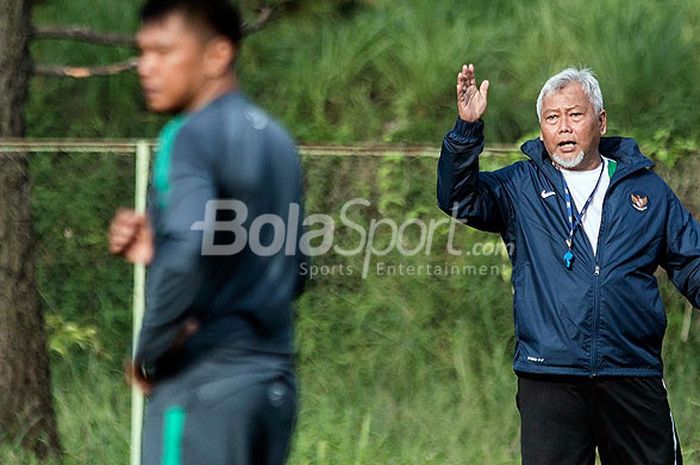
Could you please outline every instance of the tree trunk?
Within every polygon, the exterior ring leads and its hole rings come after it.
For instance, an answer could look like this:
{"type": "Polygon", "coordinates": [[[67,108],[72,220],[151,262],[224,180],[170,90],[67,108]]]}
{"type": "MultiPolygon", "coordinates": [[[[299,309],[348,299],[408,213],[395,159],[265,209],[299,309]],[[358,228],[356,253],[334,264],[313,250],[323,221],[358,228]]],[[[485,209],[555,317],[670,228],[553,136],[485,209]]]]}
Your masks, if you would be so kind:
{"type": "MultiPolygon", "coordinates": [[[[52,399],[44,322],[35,285],[34,237],[30,213],[30,191],[27,160],[24,154],[0,155],[0,439],[20,444],[43,458],[61,453],[52,399]]],[[[31,70],[28,48],[30,25],[30,0],[0,0],[0,137],[21,137],[24,133],[23,111],[31,70]]]]}

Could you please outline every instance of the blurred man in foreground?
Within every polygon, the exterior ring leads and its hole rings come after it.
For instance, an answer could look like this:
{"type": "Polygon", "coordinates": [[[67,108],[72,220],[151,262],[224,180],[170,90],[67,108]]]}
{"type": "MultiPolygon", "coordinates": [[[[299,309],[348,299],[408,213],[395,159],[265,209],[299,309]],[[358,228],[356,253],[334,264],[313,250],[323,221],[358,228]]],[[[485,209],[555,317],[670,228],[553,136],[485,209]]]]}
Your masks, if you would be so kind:
{"type": "Polygon", "coordinates": [[[241,22],[239,11],[225,0],[148,0],[141,11],[142,24],[137,37],[141,53],[137,69],[149,109],[175,115],[161,133],[154,171],[148,217],[120,209],[112,223],[109,237],[110,251],[134,263],[148,264],[147,309],[133,362],[132,378],[150,397],[145,421],[143,465],[177,464],[236,465],[283,464],[287,455],[296,411],[296,384],[292,360],[292,304],[300,288],[298,247],[274,247],[278,237],[275,218],[283,223],[288,234],[299,231],[290,214],[301,209],[301,170],[294,144],[283,129],[239,91],[234,65],[240,52],[241,22]]]}

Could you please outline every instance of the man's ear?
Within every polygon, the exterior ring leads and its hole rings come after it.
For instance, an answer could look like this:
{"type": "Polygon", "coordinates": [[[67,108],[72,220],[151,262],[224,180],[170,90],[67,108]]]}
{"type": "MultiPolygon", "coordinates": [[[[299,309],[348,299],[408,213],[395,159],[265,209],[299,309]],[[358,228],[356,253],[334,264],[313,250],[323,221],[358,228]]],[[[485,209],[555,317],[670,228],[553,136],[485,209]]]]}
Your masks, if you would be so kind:
{"type": "Polygon", "coordinates": [[[602,110],[598,117],[600,125],[600,134],[603,135],[606,133],[607,129],[607,115],[605,110],[602,110]]]}
{"type": "Polygon", "coordinates": [[[221,37],[216,37],[208,44],[206,52],[206,75],[210,78],[218,78],[223,76],[230,72],[237,52],[236,48],[228,39],[221,37]]]}

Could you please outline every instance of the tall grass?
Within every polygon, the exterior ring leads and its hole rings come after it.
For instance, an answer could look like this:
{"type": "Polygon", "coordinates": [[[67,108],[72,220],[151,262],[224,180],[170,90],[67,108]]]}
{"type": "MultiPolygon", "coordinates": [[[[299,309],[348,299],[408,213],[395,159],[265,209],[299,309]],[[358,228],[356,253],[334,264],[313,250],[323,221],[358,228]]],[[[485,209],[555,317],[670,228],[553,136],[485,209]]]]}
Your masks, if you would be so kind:
{"type": "Polygon", "coordinates": [[[599,2],[535,0],[527,2],[442,0],[437,2],[413,1],[397,3],[389,0],[373,2],[352,19],[316,18],[294,18],[271,27],[249,40],[247,55],[257,66],[241,69],[252,92],[304,139],[348,139],[348,120],[354,123],[354,139],[397,140],[436,142],[454,118],[454,78],[462,62],[476,63],[478,78],[492,80],[486,131],[492,141],[512,142],[536,129],[534,103],[538,92],[547,77],[567,66],[590,66],[598,73],[609,110],[612,130],[640,132],[666,127],[681,135],[696,135],[697,112],[692,109],[700,96],[698,86],[692,85],[699,66],[695,56],[698,43],[698,1],[674,1],[668,4],[627,0],[604,0],[599,2]],[[309,111],[301,111],[299,97],[311,94],[317,97],[303,100],[309,111]],[[264,69],[273,69],[281,79],[270,79],[264,69]]]}
{"type": "MultiPolygon", "coordinates": [[[[130,392],[124,383],[121,368],[121,360],[117,363],[103,357],[89,356],[74,356],[70,360],[54,358],[52,365],[54,404],[57,412],[59,432],[65,452],[63,458],[50,461],[45,465],[81,465],[92,464],[117,465],[128,464],[129,456],[129,412],[130,392]]],[[[0,462],[4,465],[38,465],[36,459],[16,446],[9,445],[0,448],[0,462]]]]}
{"type": "MultiPolygon", "coordinates": [[[[518,418],[514,400],[516,379],[510,368],[514,341],[509,268],[492,270],[507,263],[503,253],[455,257],[445,252],[450,230],[446,226],[436,229],[431,254],[408,257],[395,253],[373,258],[367,279],[362,279],[363,256],[345,257],[333,253],[316,258],[315,265],[352,267],[353,275],[317,275],[298,304],[297,344],[301,407],[290,463],[296,465],[351,464],[517,464],[519,459],[518,418]],[[392,276],[376,272],[378,262],[418,266],[439,264],[487,266],[488,273],[447,276],[414,275],[392,276]]],[[[121,361],[127,352],[106,343],[107,350],[73,347],[63,357],[54,352],[54,389],[60,429],[67,453],[65,465],[101,464],[126,465],[128,456],[129,394],[121,376],[121,361]]],[[[351,218],[364,225],[377,218],[438,220],[444,217],[433,207],[434,160],[398,159],[306,159],[305,164],[308,180],[308,213],[328,213],[337,218],[345,200],[362,195],[372,204],[352,211],[351,218]]],[[[687,344],[680,339],[685,303],[666,280],[662,279],[663,296],[668,308],[669,325],[664,354],[671,401],[688,464],[699,464],[700,425],[697,421],[700,406],[696,386],[700,368],[700,327],[694,322],[687,344]]],[[[92,289],[106,308],[105,320],[99,321],[92,310],[86,314],[71,298],[60,299],[63,283],[44,273],[40,284],[45,294],[59,300],[59,308],[47,309],[81,325],[97,325],[102,342],[116,336],[125,341],[128,316],[128,275],[102,283],[95,277],[116,272],[119,264],[105,260],[102,271],[86,266],[76,279],[96,282],[92,289]],[[117,327],[112,319],[120,306],[124,309],[117,327]],[[108,286],[119,286],[120,292],[110,292],[108,286]]],[[[456,249],[471,252],[474,244],[498,243],[499,238],[460,227],[452,241],[456,249]]],[[[41,237],[51,249],[57,247],[64,261],[101,260],[94,256],[73,256],[75,249],[61,247],[52,235],[41,237]]],[[[1,462],[13,465],[33,463],[10,445],[0,450],[1,462]]],[[[358,245],[357,233],[338,226],[336,242],[348,250],[358,245]]],[[[484,166],[492,169],[508,160],[484,158],[484,166]]],[[[405,247],[412,248],[418,243],[417,235],[407,235],[405,247]]],[[[388,241],[387,229],[381,230],[377,240],[384,246],[388,241]]],[[[51,269],[51,262],[40,262],[41,269],[51,269]]],[[[688,172],[681,170],[674,175],[685,179],[688,172]]],[[[39,179],[53,186],[51,176],[39,179]]],[[[52,336],[62,333],[62,327],[55,327],[52,336]]],[[[42,209],[42,195],[36,207],[42,209]]],[[[99,221],[91,228],[100,229],[99,221]]]]}
{"type": "MultiPolygon", "coordinates": [[[[700,114],[693,109],[700,92],[696,84],[699,1],[643,2],[629,0],[573,1],[393,1],[323,2],[297,2],[282,18],[246,41],[240,69],[244,87],[301,140],[330,142],[409,141],[437,144],[454,120],[454,78],[461,62],[475,62],[479,77],[492,80],[487,126],[489,142],[513,142],[535,131],[534,100],[544,79],[566,65],[588,65],[599,73],[612,130],[647,137],[663,130],[654,148],[670,148],[677,137],[696,138],[700,114]]],[[[518,464],[518,417],[514,402],[515,380],[511,367],[513,332],[509,270],[479,276],[381,276],[374,269],[364,281],[360,276],[361,257],[344,258],[333,254],[317,258],[316,265],[351,265],[353,276],[321,276],[312,281],[298,305],[297,344],[302,403],[291,463],[296,465],[353,464],[518,464]]],[[[120,364],[128,349],[130,279],[127,267],[107,257],[102,240],[113,207],[130,202],[131,167],[113,160],[62,157],[32,158],[35,226],[39,234],[39,282],[46,312],[62,318],[51,328],[53,341],[65,341],[53,354],[54,391],[67,465],[128,463],[128,391],[121,380],[120,364]],[[82,336],[97,328],[98,344],[72,345],[60,322],[74,323],[82,336]]],[[[306,158],[307,212],[339,215],[341,204],[354,197],[368,198],[372,205],[353,214],[364,225],[374,218],[441,220],[434,203],[434,160],[306,158]]],[[[30,136],[153,137],[164,119],[147,114],[141,103],[135,75],[79,81],[34,78],[27,115],[30,136]]],[[[700,373],[700,329],[695,321],[687,344],[680,341],[684,302],[665,280],[661,280],[670,321],[664,354],[670,397],[688,464],[700,464],[700,430],[697,380],[700,373]]],[[[87,24],[99,29],[134,32],[137,1],[46,0],[35,7],[35,23],[87,24]]],[[[125,59],[131,51],[53,42],[36,42],[32,51],[36,61],[83,64],[125,59]]],[[[446,252],[447,226],[437,230],[431,254],[402,257],[394,253],[380,259],[389,264],[502,266],[503,255],[450,257],[446,252]]],[[[455,245],[467,251],[474,243],[497,242],[498,238],[459,228],[455,245]]],[[[36,463],[12,445],[0,447],[0,464],[16,465],[36,463]]],[[[697,171],[679,171],[685,178],[683,195],[697,206],[697,171]]],[[[337,242],[349,249],[359,240],[351,230],[337,230],[337,242]]],[[[485,158],[487,169],[503,164],[485,158]]],[[[377,239],[386,244],[386,231],[377,239]]],[[[679,150],[677,159],[691,152],[679,150]]]]}
{"type": "MultiPolygon", "coordinates": [[[[486,132],[492,142],[512,142],[536,130],[534,103],[540,87],[549,76],[566,66],[590,66],[598,73],[609,113],[610,133],[621,132],[645,136],[659,129],[669,129],[674,136],[697,137],[700,117],[695,109],[700,93],[695,77],[700,70],[696,54],[700,40],[700,3],[696,0],[674,0],[664,3],[630,0],[602,0],[597,2],[532,0],[527,2],[438,0],[323,2],[308,0],[280,13],[280,19],[245,41],[239,68],[244,88],[289,127],[294,136],[303,141],[414,141],[436,143],[454,120],[454,82],[461,63],[476,63],[478,78],[492,80],[486,132]]],[[[154,136],[163,120],[147,114],[140,101],[137,79],[132,75],[77,81],[35,77],[27,113],[30,134],[37,136],[154,136]]],[[[138,0],[118,2],[71,0],[48,0],[35,8],[35,22],[87,24],[98,29],[134,32],[138,0]]],[[[33,53],[38,62],[89,64],[121,60],[133,53],[127,50],[43,40],[34,44],[33,53]]]]}
{"type": "MultiPolygon", "coordinates": [[[[412,282],[371,280],[353,295],[329,295],[325,288],[311,289],[300,305],[298,335],[300,342],[301,409],[290,464],[402,464],[519,464],[518,419],[514,401],[515,379],[510,367],[512,325],[501,283],[480,280],[467,287],[461,280],[450,280],[431,292],[423,281],[420,293],[412,282]],[[465,298],[458,299],[444,297],[456,291],[465,298]]],[[[125,465],[128,460],[128,391],[122,380],[119,363],[92,356],[54,361],[54,390],[61,434],[66,450],[64,465],[125,465]]],[[[670,397],[688,465],[700,464],[697,415],[700,408],[696,386],[700,366],[696,354],[700,352],[700,339],[694,331],[688,344],[681,344],[678,338],[681,303],[666,285],[665,291],[670,313],[669,335],[665,350],[670,397]]],[[[37,463],[9,445],[0,450],[3,465],[25,465],[37,463]]]]}

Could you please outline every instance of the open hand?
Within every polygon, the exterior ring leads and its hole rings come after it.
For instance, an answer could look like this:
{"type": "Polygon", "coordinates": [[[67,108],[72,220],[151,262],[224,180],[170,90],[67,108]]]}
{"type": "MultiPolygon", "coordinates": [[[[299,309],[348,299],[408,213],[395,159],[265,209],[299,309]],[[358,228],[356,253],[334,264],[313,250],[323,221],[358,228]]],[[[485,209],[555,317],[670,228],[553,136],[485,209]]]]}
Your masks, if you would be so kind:
{"type": "Polygon", "coordinates": [[[479,88],[476,84],[474,68],[473,64],[467,65],[463,65],[461,72],[457,75],[457,92],[458,110],[460,118],[467,122],[476,122],[482,117],[486,110],[487,106],[487,98],[489,86],[489,80],[484,80],[479,88]]]}

